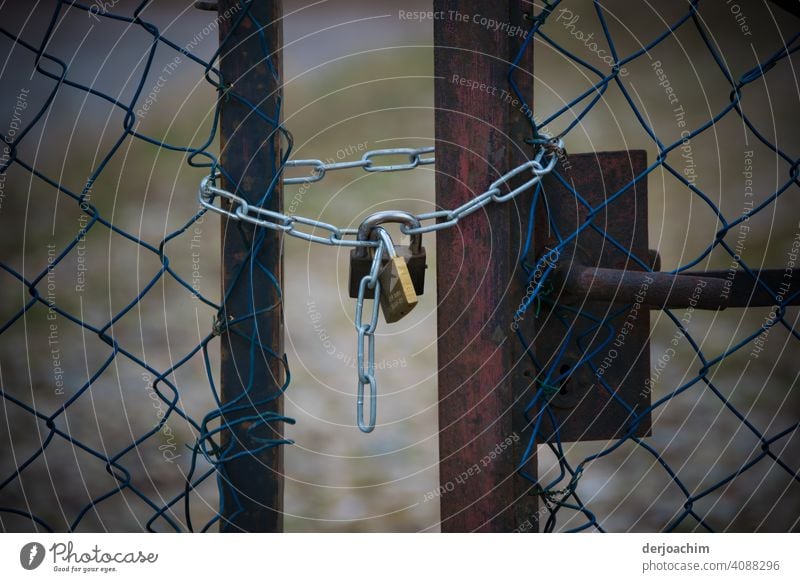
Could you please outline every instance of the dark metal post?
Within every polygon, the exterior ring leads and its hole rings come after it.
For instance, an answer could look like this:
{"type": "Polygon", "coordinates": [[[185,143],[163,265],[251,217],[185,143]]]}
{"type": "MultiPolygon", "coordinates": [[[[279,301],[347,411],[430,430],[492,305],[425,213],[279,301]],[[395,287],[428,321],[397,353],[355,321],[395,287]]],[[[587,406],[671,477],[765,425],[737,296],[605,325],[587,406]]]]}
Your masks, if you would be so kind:
{"type": "MultiPolygon", "coordinates": [[[[282,241],[279,233],[269,230],[260,231],[245,222],[222,220],[222,294],[232,288],[224,307],[227,321],[255,312],[259,314],[235,325],[245,338],[229,329],[221,334],[221,395],[223,406],[232,406],[223,419],[230,423],[246,417],[258,419],[259,415],[282,412],[282,398],[275,398],[284,382],[284,370],[279,360],[259,348],[252,354],[250,337],[255,328],[258,342],[273,349],[276,354],[283,356],[283,317],[280,295],[268,277],[259,268],[239,270],[250,258],[251,243],[256,236],[266,235],[256,259],[282,282],[282,241]]],[[[274,532],[282,530],[283,482],[282,447],[278,446],[241,456],[224,464],[224,481],[220,500],[222,511],[221,531],[274,532]]],[[[222,105],[220,125],[221,165],[235,182],[222,185],[253,203],[261,198],[276,172],[280,158],[280,141],[272,126],[253,113],[250,107],[233,98],[226,98],[222,105]]],[[[220,40],[233,31],[222,52],[220,66],[223,78],[237,93],[268,112],[273,112],[282,88],[269,68],[258,29],[248,16],[233,30],[240,13],[239,0],[220,0],[218,4],[220,40]]],[[[281,0],[261,0],[251,4],[250,13],[263,27],[268,52],[275,68],[281,73],[282,24],[281,0]]],[[[258,439],[279,439],[283,430],[279,423],[265,423],[254,429],[252,421],[238,422],[221,436],[223,450],[232,445],[234,453],[260,448],[258,439]]],[[[277,211],[282,209],[282,192],[279,188],[272,197],[267,208],[277,211]]]]}
{"type": "MultiPolygon", "coordinates": [[[[518,342],[511,329],[514,308],[522,293],[515,274],[523,216],[515,204],[490,205],[459,223],[459,228],[440,230],[437,236],[437,260],[441,529],[447,532],[537,530],[537,497],[530,495],[531,485],[515,473],[528,433],[521,409],[529,388],[518,372],[518,342]]],[[[434,23],[436,165],[436,200],[438,208],[454,208],[475,197],[502,173],[523,162],[531,149],[522,141],[531,135],[521,104],[513,100],[507,80],[510,63],[518,51],[524,37],[480,25],[470,18],[475,14],[525,30],[531,24],[523,16],[533,5],[521,0],[497,2],[434,0],[434,10],[443,16],[434,23]]],[[[516,77],[524,94],[532,96],[532,55],[519,65],[524,71],[516,77]]],[[[526,469],[536,474],[535,458],[526,469]]]]}

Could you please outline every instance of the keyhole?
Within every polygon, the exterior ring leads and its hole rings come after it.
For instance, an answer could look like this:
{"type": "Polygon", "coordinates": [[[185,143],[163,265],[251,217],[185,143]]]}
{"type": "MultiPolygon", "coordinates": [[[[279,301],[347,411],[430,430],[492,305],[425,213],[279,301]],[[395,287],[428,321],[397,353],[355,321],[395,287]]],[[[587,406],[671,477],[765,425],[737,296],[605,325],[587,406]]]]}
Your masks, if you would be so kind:
{"type": "Polygon", "coordinates": [[[559,381],[559,394],[563,395],[567,395],[570,381],[571,377],[569,373],[571,369],[571,365],[565,364],[560,367],[559,374],[564,377],[559,381]]]}

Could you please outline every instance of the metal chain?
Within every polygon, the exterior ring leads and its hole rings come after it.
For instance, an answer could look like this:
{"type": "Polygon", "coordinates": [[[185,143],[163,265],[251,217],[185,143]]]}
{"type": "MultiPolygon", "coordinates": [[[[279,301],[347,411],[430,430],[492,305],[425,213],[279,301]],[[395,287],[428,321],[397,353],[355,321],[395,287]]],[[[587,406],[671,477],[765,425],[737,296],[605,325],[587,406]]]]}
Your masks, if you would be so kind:
{"type": "Polygon", "coordinates": [[[356,237],[359,229],[345,228],[339,228],[325,222],[296,215],[289,215],[250,205],[242,198],[224,189],[215,186],[214,182],[219,174],[212,174],[202,179],[198,193],[198,201],[205,208],[211,211],[235,220],[239,220],[251,223],[257,226],[279,231],[287,235],[311,242],[333,246],[364,247],[377,247],[377,241],[368,241],[348,240],[343,237],[356,237]],[[229,200],[230,210],[214,204],[214,198],[229,200]],[[331,233],[326,237],[312,234],[315,229],[320,229],[331,233]],[[312,232],[305,232],[298,229],[297,225],[304,225],[312,227],[312,232]]]}
{"type": "Polygon", "coordinates": [[[419,148],[400,148],[373,150],[365,153],[360,160],[332,163],[326,163],[318,159],[294,160],[287,161],[283,167],[309,167],[315,172],[304,177],[283,178],[283,184],[308,184],[322,180],[327,172],[344,169],[361,168],[368,172],[388,172],[410,170],[423,165],[435,164],[435,157],[424,158],[420,156],[424,154],[433,152],[435,147],[423,147],[419,148]],[[395,156],[398,155],[406,155],[409,159],[408,163],[396,165],[374,165],[373,158],[384,156],[395,156]]]}
{"type": "MultiPolygon", "coordinates": [[[[246,200],[214,184],[218,174],[212,174],[202,179],[198,193],[198,200],[203,207],[213,212],[311,242],[333,246],[364,247],[374,248],[375,252],[369,274],[360,281],[354,321],[358,336],[357,347],[358,368],[357,423],[360,430],[367,434],[375,429],[377,409],[377,382],[375,376],[375,331],[378,324],[380,287],[378,277],[385,246],[382,240],[358,240],[358,229],[342,228],[317,220],[273,211],[249,204],[246,200]],[[363,321],[364,302],[367,289],[374,289],[374,297],[369,324],[363,321]],[[365,388],[369,384],[369,420],[365,421],[364,408],[365,388]],[[228,208],[214,204],[216,198],[228,200],[228,208]],[[314,234],[316,229],[328,232],[327,237],[314,234]],[[310,233],[299,229],[299,225],[310,227],[310,233]]],[[[455,209],[437,211],[413,216],[418,222],[435,221],[430,225],[411,227],[401,222],[400,230],[407,235],[418,235],[456,226],[460,220],[493,202],[504,203],[537,185],[543,177],[553,170],[563,149],[563,141],[548,138],[538,151],[534,158],[514,168],[491,183],[487,190],[455,209]],[[527,172],[532,173],[530,179],[506,193],[502,190],[514,178],[527,172]]],[[[435,157],[422,158],[423,154],[432,152],[434,147],[373,150],[365,153],[360,160],[327,164],[321,160],[290,160],[283,167],[310,167],[314,172],[306,176],[282,179],[284,184],[314,183],[323,179],[327,172],[344,169],[361,168],[368,172],[389,172],[410,170],[422,165],[435,164],[435,157]],[[376,165],[373,161],[376,157],[407,154],[409,160],[406,164],[376,165]]]]}
{"type": "MultiPolygon", "coordinates": [[[[206,209],[233,219],[248,222],[260,227],[281,231],[288,235],[308,241],[332,246],[365,247],[376,247],[378,242],[371,240],[348,240],[344,237],[357,237],[358,229],[342,228],[314,219],[272,211],[248,204],[246,200],[214,184],[219,174],[212,174],[202,179],[198,193],[198,201],[206,209]],[[230,210],[214,204],[215,198],[229,200],[230,210]],[[313,235],[315,229],[327,230],[328,236],[313,235]],[[311,233],[299,230],[298,225],[311,226],[311,233]]],[[[506,202],[537,185],[556,165],[559,155],[563,150],[563,141],[548,139],[547,144],[540,147],[534,158],[516,167],[492,182],[487,190],[464,204],[452,210],[443,210],[417,215],[418,221],[444,221],[414,228],[401,224],[401,231],[405,234],[422,234],[456,226],[460,220],[492,202],[506,202]],[[528,170],[532,174],[531,178],[503,195],[502,188],[512,179],[528,170]]],[[[422,154],[432,152],[433,147],[384,149],[369,151],[358,161],[326,164],[320,160],[289,160],[283,167],[312,167],[316,173],[302,178],[284,178],[284,184],[294,184],[320,181],[328,171],[358,167],[370,172],[386,172],[403,171],[435,163],[435,157],[423,158],[422,154]],[[374,157],[405,154],[410,158],[407,164],[387,165],[375,165],[372,161],[374,157]]]]}
{"type": "Polygon", "coordinates": [[[358,296],[356,303],[354,323],[358,336],[357,344],[358,376],[357,407],[357,421],[359,429],[367,434],[375,428],[377,409],[377,382],[375,376],[375,338],[374,333],[378,324],[380,284],[378,279],[384,247],[383,241],[379,239],[369,274],[360,280],[358,296]],[[363,323],[363,307],[367,288],[375,290],[370,323],[363,323]],[[368,383],[370,392],[370,411],[368,424],[364,422],[364,388],[368,383]],[[365,368],[364,360],[364,345],[367,341],[367,364],[365,368]]]}
{"type": "Polygon", "coordinates": [[[420,222],[443,219],[445,221],[415,228],[411,228],[401,225],[401,230],[405,235],[422,234],[456,226],[460,220],[482,208],[492,202],[502,203],[510,200],[538,184],[544,176],[550,173],[556,165],[559,155],[563,150],[563,141],[559,139],[555,141],[550,140],[548,146],[541,147],[534,158],[509,171],[490,184],[489,188],[481,194],[453,210],[443,210],[421,214],[416,217],[420,222]],[[534,177],[503,195],[501,188],[513,178],[529,170],[534,177]],[[544,165],[542,163],[549,152],[549,157],[544,165]]]}

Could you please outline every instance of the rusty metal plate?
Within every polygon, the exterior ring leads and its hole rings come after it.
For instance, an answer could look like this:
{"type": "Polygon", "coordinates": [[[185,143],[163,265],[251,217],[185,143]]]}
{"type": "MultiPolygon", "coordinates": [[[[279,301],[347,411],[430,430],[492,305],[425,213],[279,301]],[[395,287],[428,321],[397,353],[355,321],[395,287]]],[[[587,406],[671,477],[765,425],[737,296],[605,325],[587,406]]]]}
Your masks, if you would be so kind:
{"type": "MultiPolygon", "coordinates": [[[[529,332],[534,334],[533,349],[541,367],[535,381],[564,376],[552,389],[559,391],[550,399],[561,441],[603,440],[621,437],[633,426],[631,420],[650,405],[649,381],[650,367],[649,334],[650,330],[649,309],[641,303],[607,303],[571,296],[566,284],[571,268],[594,267],[644,271],[642,267],[595,229],[585,227],[559,256],[556,277],[538,316],[527,322],[529,332]],[[613,398],[614,393],[627,404],[629,409],[613,398]]],[[[559,163],[558,172],[591,208],[597,208],[627,185],[646,168],[646,154],[643,150],[570,155],[559,163]]],[[[649,264],[647,214],[646,177],[595,214],[592,224],[606,233],[632,254],[649,264]]],[[[565,239],[587,221],[591,210],[553,175],[544,180],[543,197],[537,210],[536,237],[534,241],[534,258],[541,257],[556,245],[556,230],[565,239]]],[[[633,433],[638,436],[650,435],[651,421],[648,413],[639,421],[633,433]]],[[[553,423],[545,416],[542,434],[545,440],[554,440],[553,423]]]]}

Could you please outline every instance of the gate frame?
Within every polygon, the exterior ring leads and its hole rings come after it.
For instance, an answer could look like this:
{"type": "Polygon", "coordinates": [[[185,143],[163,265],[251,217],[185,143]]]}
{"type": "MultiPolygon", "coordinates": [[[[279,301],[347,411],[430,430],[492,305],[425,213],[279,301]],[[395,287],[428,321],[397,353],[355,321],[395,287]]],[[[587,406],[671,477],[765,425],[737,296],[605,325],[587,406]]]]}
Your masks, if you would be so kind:
{"type": "MultiPolygon", "coordinates": [[[[489,205],[454,228],[437,232],[437,292],[440,488],[442,532],[483,532],[538,531],[538,498],[530,493],[534,485],[519,475],[517,465],[531,431],[520,404],[531,397],[531,378],[520,373],[523,353],[512,329],[514,311],[521,294],[518,262],[528,211],[516,203],[489,205]]],[[[445,16],[434,21],[434,44],[436,171],[436,209],[457,207],[476,196],[473,189],[485,187],[509,169],[526,161],[531,147],[524,140],[531,137],[529,120],[508,86],[510,66],[526,39],[450,17],[457,12],[463,15],[477,14],[525,31],[530,27],[530,1],[514,0],[489,4],[478,1],[434,0],[434,11],[445,16]],[[486,90],[469,89],[460,79],[486,84],[486,90]]],[[[533,52],[528,50],[514,78],[522,94],[533,97],[533,52]]],[[[527,473],[537,474],[535,454],[525,466],[527,473]]]]}
{"type": "MultiPolygon", "coordinates": [[[[227,322],[269,305],[276,306],[251,317],[243,324],[257,326],[259,344],[272,347],[280,357],[284,352],[284,327],[281,295],[267,276],[258,269],[253,269],[252,280],[246,272],[237,280],[241,265],[249,259],[253,237],[264,235],[264,241],[256,259],[273,274],[281,288],[283,279],[283,233],[221,217],[221,250],[222,260],[221,289],[225,322],[221,322],[220,388],[222,407],[230,407],[219,421],[230,426],[220,434],[222,451],[232,446],[244,455],[223,463],[224,473],[220,480],[220,532],[280,532],[283,528],[283,446],[262,447],[263,438],[282,439],[282,425],[267,417],[283,414],[283,397],[279,395],[285,380],[284,364],[261,350],[256,350],[253,371],[248,370],[252,341],[228,330],[227,322]],[[250,417],[261,419],[260,434],[253,434],[250,417]],[[250,308],[251,289],[258,289],[255,300],[264,303],[250,308]],[[245,386],[249,373],[255,378],[249,390],[245,386]]],[[[225,82],[233,86],[238,94],[257,106],[282,98],[282,0],[262,0],[251,5],[250,12],[264,28],[257,30],[251,20],[223,17],[238,12],[239,0],[220,0],[217,4],[220,43],[228,39],[220,55],[220,71],[225,82]],[[272,74],[264,56],[261,36],[277,74],[272,74]]],[[[278,171],[282,156],[279,132],[269,130],[269,125],[238,99],[220,95],[220,164],[238,183],[228,183],[223,177],[223,187],[255,204],[261,198],[278,171]]],[[[277,212],[283,212],[283,188],[279,182],[265,208],[277,212]]]]}

